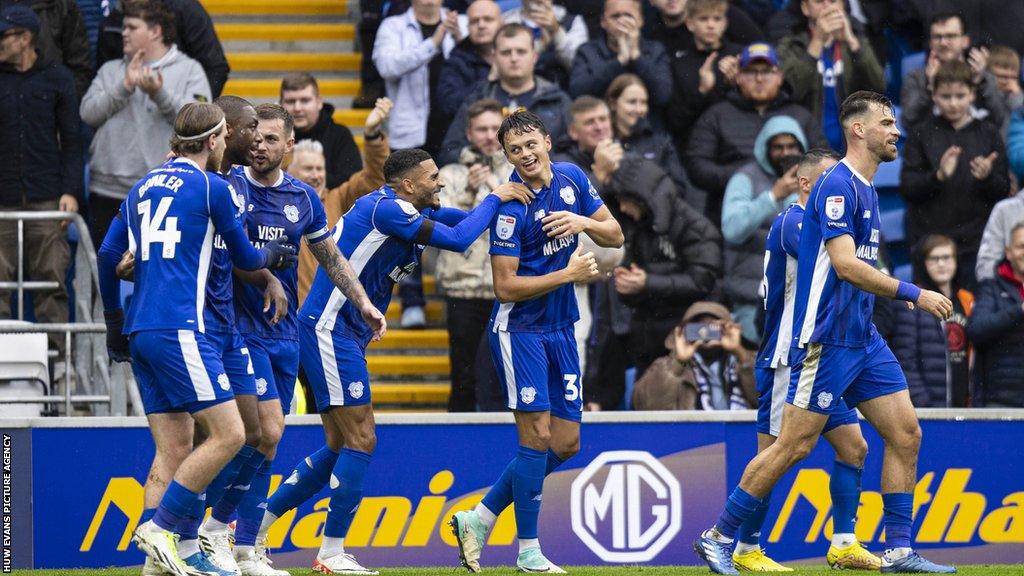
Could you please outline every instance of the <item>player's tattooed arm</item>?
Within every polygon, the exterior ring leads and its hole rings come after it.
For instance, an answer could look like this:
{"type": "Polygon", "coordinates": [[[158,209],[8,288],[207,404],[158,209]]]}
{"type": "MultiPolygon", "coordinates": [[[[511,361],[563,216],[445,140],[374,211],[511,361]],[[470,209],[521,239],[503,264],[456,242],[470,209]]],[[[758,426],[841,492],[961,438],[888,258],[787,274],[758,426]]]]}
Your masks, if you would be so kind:
{"type": "Polygon", "coordinates": [[[335,285],[352,303],[356,305],[367,324],[374,332],[373,340],[379,340],[386,333],[386,322],[384,316],[372,303],[347,259],[339,251],[336,244],[329,239],[307,245],[321,267],[335,285]]]}

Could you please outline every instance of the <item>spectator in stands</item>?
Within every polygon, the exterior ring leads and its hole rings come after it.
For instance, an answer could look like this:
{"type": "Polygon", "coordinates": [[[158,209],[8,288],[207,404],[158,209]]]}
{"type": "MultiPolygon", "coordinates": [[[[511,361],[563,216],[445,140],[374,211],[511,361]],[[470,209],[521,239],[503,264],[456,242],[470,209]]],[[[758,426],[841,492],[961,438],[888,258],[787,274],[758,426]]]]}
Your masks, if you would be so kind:
{"type": "Polygon", "coordinates": [[[498,78],[477,85],[462,104],[446,134],[438,160],[441,165],[457,163],[462,150],[468,143],[466,136],[466,116],[468,108],[473,102],[489,98],[497,100],[505,109],[526,108],[542,118],[554,143],[566,134],[568,123],[568,112],[571,100],[556,84],[535,75],[535,66],[538,58],[530,30],[521,24],[504,24],[495,36],[495,66],[498,78]]]}
{"type": "MultiPolygon", "coordinates": [[[[198,0],[159,0],[173,13],[175,26],[173,37],[178,50],[201,65],[207,78],[212,96],[219,97],[228,78],[230,68],[210,16],[198,0]]],[[[101,27],[96,51],[97,67],[111,60],[120,60],[124,57],[121,31],[123,27],[124,8],[137,0],[126,0],[114,5],[101,27]]]]}
{"type": "Polygon", "coordinates": [[[1011,48],[1007,46],[994,46],[989,50],[988,71],[995,79],[999,90],[1005,97],[1008,110],[1012,112],[1024,106],[1024,92],[1021,88],[1021,67],[1020,56],[1011,48]]]}
{"type": "Polygon", "coordinates": [[[994,77],[987,70],[988,50],[982,47],[971,48],[971,39],[965,32],[962,18],[956,12],[942,12],[932,17],[929,30],[929,51],[925,67],[904,74],[900,101],[902,108],[902,124],[909,131],[915,130],[917,124],[934,115],[931,93],[934,78],[941,64],[955,60],[968,63],[972,72],[971,80],[978,97],[971,112],[974,117],[987,119],[997,126],[1001,126],[1009,115],[1005,100],[994,77]]]}
{"type": "MultiPolygon", "coordinates": [[[[13,5],[0,10],[0,103],[0,146],[4,159],[0,164],[0,211],[49,211],[58,210],[77,212],[82,201],[83,154],[79,133],[80,126],[73,74],[57,60],[47,60],[36,48],[41,20],[25,5],[13,5]]],[[[58,221],[26,221],[24,227],[24,261],[18,262],[18,227],[16,221],[0,221],[0,281],[11,282],[16,281],[18,266],[24,266],[26,280],[58,283],[58,289],[33,291],[35,317],[40,322],[63,323],[68,321],[68,298],[64,285],[70,257],[65,235],[65,225],[58,221]]],[[[0,318],[11,318],[10,290],[1,290],[0,295],[0,318]]],[[[52,334],[49,341],[56,349],[63,350],[64,337],[52,334]]]]}
{"type": "Polygon", "coordinates": [[[570,74],[577,51],[589,38],[586,25],[582,17],[568,11],[565,7],[553,4],[552,0],[522,0],[522,8],[516,8],[505,12],[503,16],[506,23],[521,23],[533,32],[539,59],[535,70],[538,75],[558,84],[564,89],[568,86],[570,74]]]}
{"type": "Polygon", "coordinates": [[[754,158],[754,142],[767,120],[773,116],[786,115],[796,120],[808,141],[808,148],[829,147],[818,123],[805,108],[790,101],[787,93],[782,88],[784,80],[774,48],[767,44],[757,43],[746,47],[739,58],[739,71],[736,75],[737,90],[729,93],[726,100],[712,106],[703,113],[694,126],[684,160],[688,160],[688,175],[695,185],[706,190],[709,195],[704,214],[714,222],[720,222],[722,196],[728,180],[743,165],[754,158]]]}
{"type": "Polygon", "coordinates": [[[17,5],[30,6],[39,19],[39,30],[36,40],[36,46],[43,61],[61,63],[73,73],[77,96],[80,99],[85,93],[94,74],[94,67],[91,61],[87,33],[80,8],[75,0],[2,0],[0,7],[17,5]]]}
{"type": "Polygon", "coordinates": [[[284,77],[281,84],[279,102],[294,118],[296,143],[306,140],[315,140],[322,144],[326,160],[327,180],[325,185],[329,188],[335,188],[348,180],[363,167],[359,149],[350,130],[343,124],[335,122],[333,118],[335,108],[321,96],[317,79],[308,73],[293,73],[284,77]]]}
{"type": "Polygon", "coordinates": [[[1007,407],[1024,408],[1024,221],[1012,228],[1005,250],[1005,257],[997,267],[996,277],[982,281],[977,290],[973,311],[968,323],[967,332],[979,356],[976,366],[976,387],[971,404],[982,407],[1007,407]]]}
{"type": "Polygon", "coordinates": [[[757,395],[754,374],[755,352],[743,347],[740,325],[731,321],[729,310],[719,303],[702,301],[689,306],[682,318],[659,344],[669,350],[669,354],[660,356],[637,380],[633,393],[633,408],[637,410],[745,410],[757,406],[757,395]],[[720,332],[720,338],[703,339],[696,335],[701,331],[720,332]],[[687,336],[688,331],[693,332],[694,340],[687,336]]]}
{"type": "MultiPolygon", "coordinates": [[[[329,188],[327,184],[326,159],[323,146],[319,141],[306,139],[295,145],[288,172],[315,189],[324,205],[329,226],[334,226],[358,198],[384,185],[383,165],[389,154],[389,142],[384,127],[394,104],[388,99],[381,97],[367,117],[364,128],[364,151],[366,159],[365,165],[346,181],[336,187],[329,188]]],[[[300,249],[298,272],[299,302],[303,302],[315,275],[317,262],[304,243],[300,249]]]]}
{"type": "Polygon", "coordinates": [[[448,123],[437,101],[437,88],[444,62],[454,48],[467,34],[466,17],[441,7],[441,0],[412,0],[411,7],[405,13],[384,19],[378,31],[373,50],[373,60],[385,83],[387,96],[396,103],[390,126],[391,145],[396,149],[422,147],[433,155],[437,154],[448,123]]]}
{"type": "Polygon", "coordinates": [[[131,187],[150,170],[165,161],[176,115],[180,108],[190,101],[210,101],[211,93],[205,74],[198,63],[179,51],[174,44],[174,15],[159,1],[136,0],[126,5],[123,26],[125,59],[106,62],[101,68],[80,105],[81,119],[97,130],[90,148],[91,159],[89,180],[91,231],[94,239],[101,239],[131,187]]]}
{"type": "Polygon", "coordinates": [[[744,336],[751,342],[760,342],[760,327],[756,319],[759,308],[763,308],[763,297],[759,293],[764,273],[764,260],[767,234],[776,215],[786,206],[798,200],[799,184],[796,172],[798,162],[807,148],[806,139],[798,123],[789,116],[775,116],[766,123],[758,135],[754,147],[755,159],[745,164],[729,179],[724,195],[721,224],[724,246],[723,291],[736,320],[742,327],[744,336]]]}
{"type": "Polygon", "coordinates": [[[882,68],[865,36],[855,31],[842,0],[801,0],[801,11],[807,18],[807,29],[787,36],[780,41],[778,50],[786,80],[792,91],[792,100],[810,109],[820,124],[833,149],[840,152],[845,150],[843,131],[839,121],[839,106],[847,95],[859,90],[885,92],[885,82],[882,68]]]}
{"type": "MultiPolygon", "coordinates": [[[[677,58],[694,47],[694,33],[684,24],[691,2],[687,0],[649,0],[655,14],[645,20],[642,37],[662,43],[671,59],[677,58]]],[[[766,40],[764,34],[754,19],[739,7],[727,2],[725,17],[728,24],[724,32],[725,43],[743,46],[766,40]]]]}
{"type": "Polygon", "coordinates": [[[573,62],[568,92],[574,97],[586,94],[598,97],[603,97],[614,78],[625,72],[633,72],[643,80],[648,89],[652,108],[660,112],[670,99],[672,91],[672,77],[667,53],[661,44],[641,37],[643,22],[639,0],[605,0],[601,24],[605,33],[580,47],[573,62]]]}
{"type": "Polygon", "coordinates": [[[1005,254],[1005,246],[1009,243],[1010,232],[1017,223],[1024,222],[1024,189],[1010,197],[999,201],[993,208],[983,232],[975,269],[978,282],[994,277],[996,273],[996,264],[1002,260],[1005,254]]]}
{"type": "Polygon", "coordinates": [[[466,13],[468,21],[468,36],[456,45],[443,66],[437,88],[437,101],[441,111],[450,119],[454,116],[468,95],[478,83],[487,79],[494,65],[494,39],[503,22],[500,6],[491,0],[476,0],[469,7],[466,13]]]}
{"type": "Polygon", "coordinates": [[[928,235],[915,247],[913,257],[913,282],[919,286],[942,293],[953,302],[953,314],[944,323],[920,309],[907,307],[907,303],[893,300],[886,302],[894,308],[893,330],[888,340],[906,376],[910,395],[915,407],[966,407],[968,403],[970,376],[969,344],[966,329],[975,296],[957,283],[957,250],[955,242],[951,238],[941,235],[928,235]]]}
{"type": "Polygon", "coordinates": [[[734,85],[735,73],[738,66],[738,57],[744,46],[732,42],[724,36],[730,24],[728,16],[730,6],[727,0],[688,0],[685,4],[685,31],[689,38],[684,45],[670,50],[674,87],[674,95],[666,109],[666,124],[674,136],[677,149],[685,149],[693,125],[702,113],[713,104],[724,100],[734,85]]]}
{"type": "MultiPolygon", "coordinates": [[[[482,396],[489,397],[485,390],[498,387],[496,375],[492,376],[493,370],[480,372],[477,367],[491,363],[489,352],[482,344],[485,340],[486,329],[494,304],[488,237],[485,232],[465,253],[440,252],[436,266],[436,279],[445,296],[450,341],[449,350],[452,383],[448,406],[450,412],[475,411],[477,406],[477,389],[484,388],[482,396]],[[479,362],[477,358],[482,353],[488,362],[479,362]]],[[[507,180],[512,171],[496,136],[503,118],[501,104],[492,98],[474,102],[467,110],[467,139],[470,144],[461,150],[458,162],[441,167],[440,176],[443,187],[441,194],[442,205],[468,211],[475,207],[496,187],[507,180]]]]}
{"type": "Polygon", "coordinates": [[[925,117],[908,137],[904,149],[900,191],[907,203],[906,221],[908,240],[912,246],[928,234],[943,233],[951,237],[958,246],[959,278],[961,285],[974,286],[974,268],[984,226],[995,203],[1007,197],[1010,190],[1005,148],[998,127],[986,121],[975,120],[969,111],[974,98],[971,68],[960,60],[951,60],[942,64],[934,75],[933,102],[940,112],[938,117],[925,117]]]}
{"type": "Polygon", "coordinates": [[[611,84],[606,95],[606,101],[610,110],[614,137],[622,146],[624,151],[633,153],[650,160],[664,169],[676,184],[680,194],[685,197],[688,191],[685,171],[670,138],[665,134],[654,129],[649,119],[649,101],[647,88],[639,77],[628,72],[617,77],[611,84]]]}

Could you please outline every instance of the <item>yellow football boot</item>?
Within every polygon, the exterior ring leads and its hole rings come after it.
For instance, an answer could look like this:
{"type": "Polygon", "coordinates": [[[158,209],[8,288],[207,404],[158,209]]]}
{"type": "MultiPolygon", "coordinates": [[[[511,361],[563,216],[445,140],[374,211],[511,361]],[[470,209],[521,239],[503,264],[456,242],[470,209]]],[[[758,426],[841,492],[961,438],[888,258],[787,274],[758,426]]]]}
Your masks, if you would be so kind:
{"type": "Polygon", "coordinates": [[[756,550],[742,554],[734,553],[733,557],[734,567],[740,571],[753,572],[793,572],[792,568],[785,567],[768,557],[761,548],[756,550]]]}
{"type": "Polygon", "coordinates": [[[826,557],[828,564],[834,569],[879,570],[881,566],[881,559],[869,551],[860,542],[855,542],[849,546],[843,549],[831,544],[826,557]]]}

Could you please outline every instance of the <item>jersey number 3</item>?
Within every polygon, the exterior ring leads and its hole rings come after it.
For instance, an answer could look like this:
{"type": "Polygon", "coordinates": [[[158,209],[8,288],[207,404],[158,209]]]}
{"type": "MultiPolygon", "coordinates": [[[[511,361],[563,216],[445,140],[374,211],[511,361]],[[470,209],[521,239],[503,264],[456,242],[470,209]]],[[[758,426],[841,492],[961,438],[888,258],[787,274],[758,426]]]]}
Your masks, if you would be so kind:
{"type": "Polygon", "coordinates": [[[156,208],[155,213],[151,213],[152,200],[146,200],[138,203],[138,212],[141,217],[140,233],[141,233],[140,253],[142,261],[149,261],[150,245],[156,243],[162,244],[161,257],[166,258],[174,258],[177,244],[181,241],[181,233],[177,228],[178,217],[166,217],[173,201],[171,197],[161,198],[156,208]]]}

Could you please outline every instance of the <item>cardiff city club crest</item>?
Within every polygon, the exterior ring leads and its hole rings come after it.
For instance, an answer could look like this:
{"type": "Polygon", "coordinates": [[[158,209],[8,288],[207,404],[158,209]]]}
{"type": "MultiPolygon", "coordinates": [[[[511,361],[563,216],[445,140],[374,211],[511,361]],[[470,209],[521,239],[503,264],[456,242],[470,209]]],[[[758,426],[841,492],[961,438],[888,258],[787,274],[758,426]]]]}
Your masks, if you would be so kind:
{"type": "Polygon", "coordinates": [[[497,219],[496,232],[498,237],[503,240],[509,239],[513,234],[516,222],[516,218],[514,216],[506,215],[498,215],[497,219]]]}
{"type": "Polygon", "coordinates": [[[832,220],[838,220],[845,214],[845,198],[842,196],[830,196],[826,198],[825,209],[825,214],[832,220]]]}
{"type": "Polygon", "coordinates": [[[575,195],[573,190],[570,186],[566,186],[561,188],[559,192],[562,199],[565,203],[571,205],[575,203],[575,195]]]}
{"type": "Polygon", "coordinates": [[[290,222],[295,223],[299,220],[299,211],[297,207],[293,205],[286,205],[283,210],[285,216],[290,222]]]}
{"type": "Polygon", "coordinates": [[[817,398],[817,405],[822,409],[827,409],[831,404],[833,400],[833,395],[828,392],[820,392],[817,398]]]}

